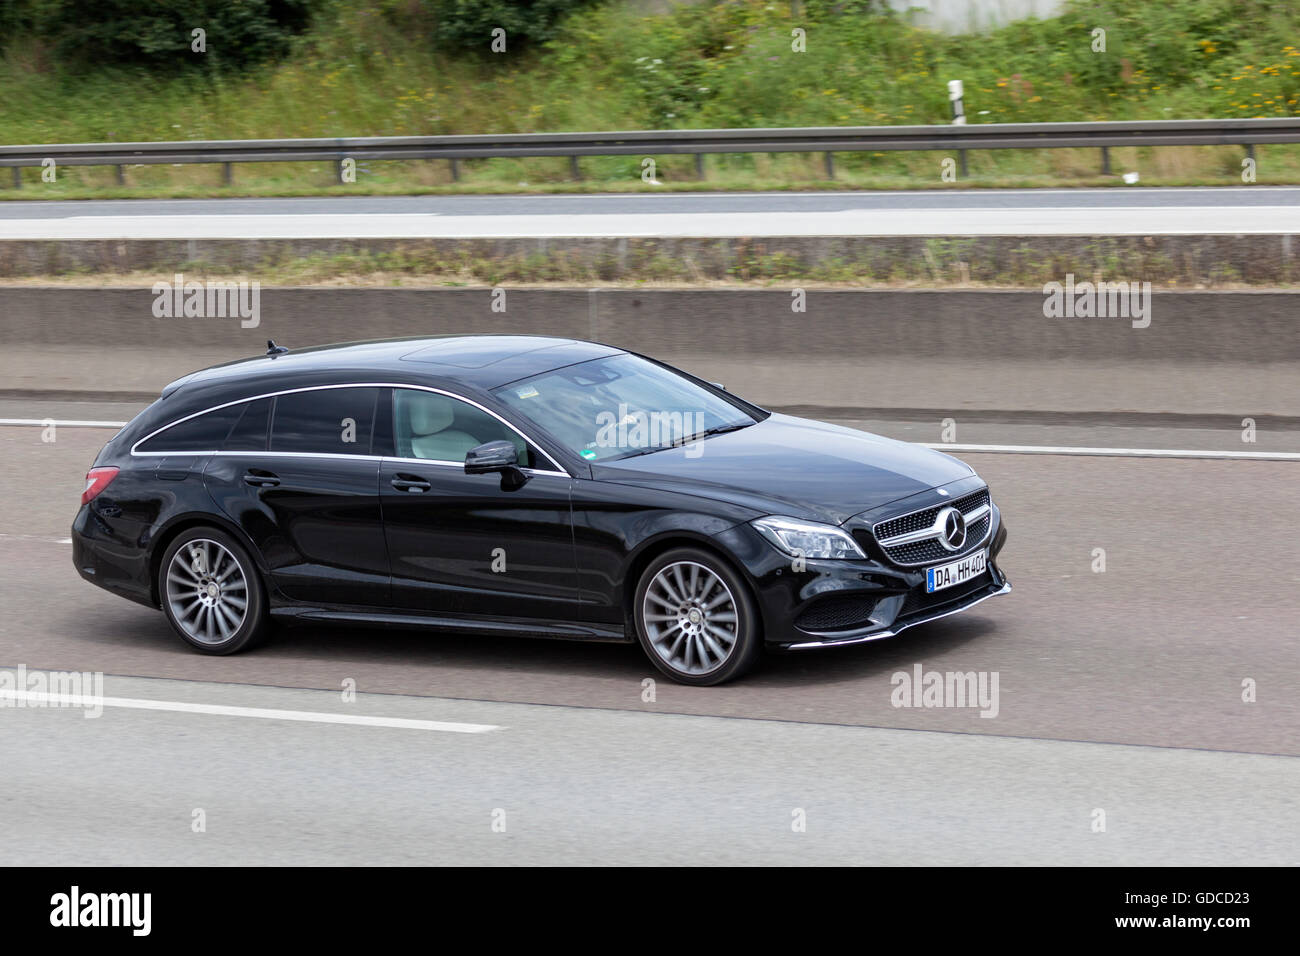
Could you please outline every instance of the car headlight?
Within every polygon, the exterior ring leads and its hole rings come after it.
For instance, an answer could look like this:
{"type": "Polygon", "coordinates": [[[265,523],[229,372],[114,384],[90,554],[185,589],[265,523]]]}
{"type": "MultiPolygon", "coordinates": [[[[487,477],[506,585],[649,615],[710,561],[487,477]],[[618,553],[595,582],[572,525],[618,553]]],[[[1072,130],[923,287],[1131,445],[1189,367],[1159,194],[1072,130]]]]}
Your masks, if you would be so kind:
{"type": "Polygon", "coordinates": [[[803,521],[792,518],[771,516],[752,520],[751,525],[779,549],[790,555],[813,559],[861,559],[867,557],[849,534],[834,525],[803,521]]]}

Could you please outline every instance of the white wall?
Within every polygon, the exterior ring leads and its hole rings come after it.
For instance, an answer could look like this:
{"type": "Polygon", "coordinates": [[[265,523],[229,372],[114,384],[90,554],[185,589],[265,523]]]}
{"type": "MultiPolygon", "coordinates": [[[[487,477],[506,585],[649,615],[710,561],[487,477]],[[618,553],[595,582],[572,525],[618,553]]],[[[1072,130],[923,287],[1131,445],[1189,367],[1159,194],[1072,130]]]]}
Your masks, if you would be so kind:
{"type": "MultiPolygon", "coordinates": [[[[949,33],[957,33],[986,29],[1030,16],[1045,18],[1058,14],[1064,5],[1064,0],[888,0],[892,8],[907,15],[917,25],[949,33]]],[[[648,15],[663,13],[676,4],[707,2],[709,0],[628,0],[633,6],[648,15]]],[[[787,3],[791,0],[773,0],[774,3],[787,3]]]]}
{"type": "Polygon", "coordinates": [[[1064,0],[889,0],[891,8],[907,15],[916,25],[950,33],[958,33],[982,30],[1031,16],[1046,18],[1058,15],[1064,5],[1064,0]]]}

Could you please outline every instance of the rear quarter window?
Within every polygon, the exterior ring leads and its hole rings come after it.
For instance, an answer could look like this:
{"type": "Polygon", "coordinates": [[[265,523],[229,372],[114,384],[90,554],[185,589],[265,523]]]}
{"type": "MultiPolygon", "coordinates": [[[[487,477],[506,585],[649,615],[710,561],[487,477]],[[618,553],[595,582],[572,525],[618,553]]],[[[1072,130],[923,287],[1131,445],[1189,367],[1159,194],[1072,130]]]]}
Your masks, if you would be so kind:
{"type": "Polygon", "coordinates": [[[244,405],[236,405],[203,413],[168,426],[150,437],[137,446],[136,451],[144,453],[207,452],[221,450],[232,428],[243,412],[244,405]]]}

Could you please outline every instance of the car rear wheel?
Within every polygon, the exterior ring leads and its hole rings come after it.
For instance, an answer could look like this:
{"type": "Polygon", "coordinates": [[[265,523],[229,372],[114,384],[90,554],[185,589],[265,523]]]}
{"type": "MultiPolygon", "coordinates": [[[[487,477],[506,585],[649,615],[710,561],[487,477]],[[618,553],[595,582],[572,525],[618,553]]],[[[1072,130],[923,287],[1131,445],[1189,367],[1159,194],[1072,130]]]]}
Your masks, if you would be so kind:
{"type": "Polygon", "coordinates": [[[264,588],[251,557],[230,535],[211,526],[187,529],[169,545],[160,564],[158,588],[163,609],[172,626],[189,645],[203,653],[218,655],[231,654],[254,644],[264,637],[268,627],[264,588]]]}
{"type": "Polygon", "coordinates": [[[634,614],[638,639],[654,665],[674,680],[688,685],[708,686],[734,679],[750,669],[761,655],[762,635],[756,608],[743,579],[725,562],[703,549],[687,547],[670,550],[650,563],[640,578],[634,602],[634,614]]]}

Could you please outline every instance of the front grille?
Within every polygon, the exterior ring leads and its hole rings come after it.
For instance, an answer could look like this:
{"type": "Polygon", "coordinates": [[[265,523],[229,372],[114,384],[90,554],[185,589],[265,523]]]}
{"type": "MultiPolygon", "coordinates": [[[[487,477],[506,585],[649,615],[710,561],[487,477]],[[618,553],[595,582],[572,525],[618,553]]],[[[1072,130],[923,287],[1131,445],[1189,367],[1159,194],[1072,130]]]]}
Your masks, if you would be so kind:
{"type": "Polygon", "coordinates": [[[799,614],[795,622],[796,627],[802,630],[816,632],[848,629],[870,625],[870,616],[876,605],[877,599],[850,594],[824,597],[799,614]]]}
{"type": "MultiPolygon", "coordinates": [[[[886,539],[910,532],[917,531],[933,525],[939,510],[950,505],[947,501],[927,509],[897,518],[891,519],[878,523],[873,530],[878,540],[886,539]]],[[[951,504],[965,513],[989,502],[989,490],[985,488],[954,500],[951,504]]]]}
{"type": "MultiPolygon", "coordinates": [[[[990,512],[967,527],[966,546],[956,551],[951,551],[944,547],[934,538],[881,548],[889,559],[899,565],[914,565],[931,564],[949,559],[956,559],[974,550],[983,542],[989,531],[992,516],[990,512]]],[[[874,526],[874,538],[878,541],[932,527],[941,509],[948,507],[949,503],[945,502],[917,512],[880,522],[874,526]]],[[[989,489],[985,488],[953,500],[951,504],[964,514],[990,503],[989,489]]]]}
{"type": "Polygon", "coordinates": [[[957,603],[988,587],[992,581],[991,571],[986,570],[970,581],[930,594],[926,594],[924,583],[908,591],[897,617],[898,620],[920,613],[931,611],[949,604],[957,603]]]}
{"type": "MultiPolygon", "coordinates": [[[[949,559],[958,559],[963,553],[973,549],[970,545],[956,552],[947,550],[935,539],[921,541],[883,549],[892,560],[901,564],[931,564],[949,559]]],[[[988,531],[991,515],[987,515],[967,528],[967,541],[973,543],[982,542],[988,531]]]]}

